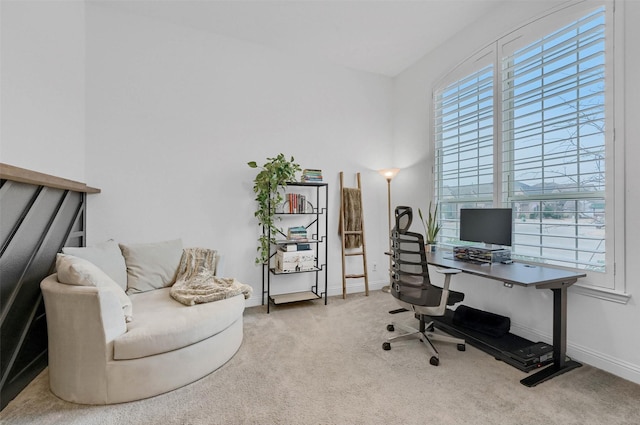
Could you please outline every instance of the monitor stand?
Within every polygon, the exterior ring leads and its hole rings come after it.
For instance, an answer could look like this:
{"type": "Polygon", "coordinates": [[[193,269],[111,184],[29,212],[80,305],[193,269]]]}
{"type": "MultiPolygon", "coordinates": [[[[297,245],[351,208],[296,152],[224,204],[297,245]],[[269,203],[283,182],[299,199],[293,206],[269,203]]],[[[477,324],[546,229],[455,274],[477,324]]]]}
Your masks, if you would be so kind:
{"type": "Polygon", "coordinates": [[[490,251],[506,250],[510,251],[510,247],[506,247],[501,245],[497,245],[484,243],[473,247],[475,248],[479,248],[490,251]]]}

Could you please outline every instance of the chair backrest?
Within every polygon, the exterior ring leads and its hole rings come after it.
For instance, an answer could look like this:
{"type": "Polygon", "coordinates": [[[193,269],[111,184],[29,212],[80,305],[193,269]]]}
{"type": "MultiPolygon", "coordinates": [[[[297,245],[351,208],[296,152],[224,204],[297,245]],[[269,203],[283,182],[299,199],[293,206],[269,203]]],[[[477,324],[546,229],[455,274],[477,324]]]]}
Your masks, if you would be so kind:
{"type": "Polygon", "coordinates": [[[442,292],[440,288],[431,285],[423,235],[409,231],[413,217],[412,208],[407,206],[398,206],[395,210],[395,225],[390,233],[391,243],[392,266],[391,273],[391,294],[398,299],[411,304],[423,306],[436,306],[440,304],[442,292]]]}

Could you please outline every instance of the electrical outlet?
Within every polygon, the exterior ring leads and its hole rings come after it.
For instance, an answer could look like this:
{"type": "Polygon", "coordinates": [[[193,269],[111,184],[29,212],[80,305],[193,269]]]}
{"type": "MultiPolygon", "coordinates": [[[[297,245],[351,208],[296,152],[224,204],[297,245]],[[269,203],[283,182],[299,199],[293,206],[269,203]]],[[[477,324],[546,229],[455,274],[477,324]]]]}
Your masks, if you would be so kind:
{"type": "Polygon", "coordinates": [[[377,265],[378,264],[374,263],[372,265],[372,271],[375,271],[373,272],[377,271],[377,265]]]}

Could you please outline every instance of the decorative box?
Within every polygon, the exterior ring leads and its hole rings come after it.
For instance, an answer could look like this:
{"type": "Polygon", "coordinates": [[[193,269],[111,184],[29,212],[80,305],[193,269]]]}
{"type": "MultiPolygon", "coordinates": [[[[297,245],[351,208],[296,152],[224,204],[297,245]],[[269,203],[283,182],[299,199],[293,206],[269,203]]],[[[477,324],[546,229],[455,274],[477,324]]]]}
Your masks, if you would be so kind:
{"type": "Polygon", "coordinates": [[[307,250],[286,252],[278,250],[275,256],[275,268],[277,272],[291,272],[313,270],[315,267],[315,254],[313,250],[307,250]]]}

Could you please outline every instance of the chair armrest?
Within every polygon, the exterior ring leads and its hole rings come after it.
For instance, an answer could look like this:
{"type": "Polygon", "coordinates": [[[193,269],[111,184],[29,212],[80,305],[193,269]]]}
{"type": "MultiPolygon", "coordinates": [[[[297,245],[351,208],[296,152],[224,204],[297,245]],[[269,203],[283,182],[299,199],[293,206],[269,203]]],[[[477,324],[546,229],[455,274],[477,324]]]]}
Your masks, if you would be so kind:
{"type": "Polygon", "coordinates": [[[438,269],[438,267],[436,270],[438,273],[451,275],[460,273],[463,271],[458,269],[445,268],[447,269],[442,268],[438,269]]]}
{"type": "Polygon", "coordinates": [[[443,288],[444,291],[446,291],[446,295],[443,291],[443,299],[445,299],[445,295],[448,297],[449,288],[450,284],[450,280],[451,276],[462,272],[461,270],[457,269],[438,269],[437,267],[436,271],[439,273],[444,275],[445,277],[443,288]]]}

